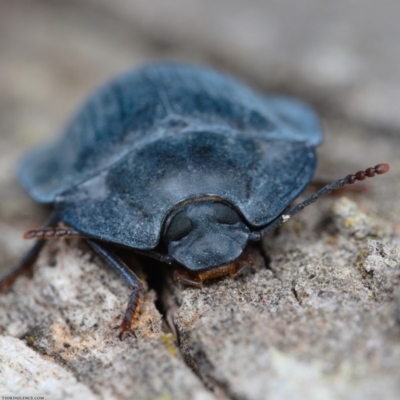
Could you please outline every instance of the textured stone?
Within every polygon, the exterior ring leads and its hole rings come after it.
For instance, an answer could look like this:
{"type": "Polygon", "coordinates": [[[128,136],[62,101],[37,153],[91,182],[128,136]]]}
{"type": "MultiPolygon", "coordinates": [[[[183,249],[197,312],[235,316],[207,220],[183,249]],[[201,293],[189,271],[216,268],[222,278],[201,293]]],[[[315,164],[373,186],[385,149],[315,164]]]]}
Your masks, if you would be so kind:
{"type": "Polygon", "coordinates": [[[83,398],[87,392],[94,398],[112,399],[117,398],[149,399],[161,397],[179,399],[213,399],[183,361],[170,334],[162,331],[161,316],[154,307],[155,295],[153,291],[148,291],[141,306],[141,314],[135,325],[137,339],[128,336],[122,342],[118,338],[119,328],[129,296],[129,290],[119,277],[92,255],[86,246],[79,247],[76,241],[70,247],[64,242],[49,244],[42,254],[32,278],[21,278],[0,297],[0,357],[5,375],[1,374],[4,394],[17,393],[26,395],[34,391],[39,395],[54,394],[61,398],[71,395],[72,398],[83,398]],[[13,358],[12,352],[24,349],[17,357],[13,358]],[[34,381],[30,378],[38,370],[34,381]],[[53,380],[60,380],[56,385],[53,380]]]}
{"type": "Polygon", "coordinates": [[[52,399],[75,399],[84,398],[90,400],[99,398],[86,386],[78,381],[70,371],[46,359],[31,349],[23,342],[16,338],[0,336],[0,394],[7,396],[15,395],[18,396],[51,396],[52,399]]]}
{"type": "MultiPolygon", "coordinates": [[[[201,290],[172,286],[179,306],[176,321],[183,352],[206,382],[213,386],[222,387],[233,398],[260,399],[268,398],[355,399],[373,399],[384,392],[387,399],[396,399],[399,395],[400,354],[398,313],[399,303],[398,286],[400,266],[395,242],[388,235],[383,238],[385,244],[358,238],[351,234],[344,236],[337,230],[330,234],[320,226],[321,220],[313,222],[302,219],[296,224],[286,224],[279,235],[264,239],[265,263],[260,255],[251,271],[236,281],[226,279],[207,285],[201,290]],[[375,269],[373,273],[366,273],[372,264],[375,269]]],[[[362,213],[355,205],[354,214],[362,213]]]]}

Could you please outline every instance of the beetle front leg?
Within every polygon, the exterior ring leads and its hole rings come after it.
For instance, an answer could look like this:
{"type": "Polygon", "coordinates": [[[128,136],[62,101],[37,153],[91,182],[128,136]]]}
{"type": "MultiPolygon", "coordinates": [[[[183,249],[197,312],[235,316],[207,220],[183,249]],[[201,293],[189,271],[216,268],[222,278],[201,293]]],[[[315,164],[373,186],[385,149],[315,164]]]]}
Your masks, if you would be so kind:
{"type": "Polygon", "coordinates": [[[131,333],[135,338],[136,336],[131,327],[133,321],[136,319],[142,298],[142,293],[144,289],[143,283],[140,280],[105,244],[92,239],[87,239],[86,241],[95,252],[112,268],[119,274],[132,290],[132,291],[124,317],[121,326],[121,331],[119,335],[121,341],[125,333],[131,333]]]}

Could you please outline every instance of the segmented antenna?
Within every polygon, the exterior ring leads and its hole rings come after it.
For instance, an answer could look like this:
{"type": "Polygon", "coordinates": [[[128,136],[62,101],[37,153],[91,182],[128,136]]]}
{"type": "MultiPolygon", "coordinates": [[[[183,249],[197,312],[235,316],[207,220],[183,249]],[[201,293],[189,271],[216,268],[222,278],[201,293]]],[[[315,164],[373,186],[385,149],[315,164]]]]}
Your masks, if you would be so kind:
{"type": "MultiPolygon", "coordinates": [[[[45,228],[30,230],[24,233],[24,239],[48,240],[52,239],[71,238],[78,238],[89,239],[91,238],[71,228],[60,228],[48,227],[50,228],[45,228]]],[[[148,250],[133,249],[136,253],[145,255],[145,256],[153,258],[159,261],[171,264],[174,260],[172,256],[163,254],[148,250]]]]}
{"type": "Polygon", "coordinates": [[[24,233],[24,239],[32,239],[47,240],[52,239],[67,238],[78,237],[82,238],[86,237],[86,236],[71,228],[58,228],[50,227],[46,228],[30,230],[24,233]]]}
{"type": "Polygon", "coordinates": [[[355,174],[351,174],[342,179],[337,180],[330,184],[325,186],[321,189],[287,212],[283,214],[276,220],[262,230],[253,232],[250,234],[249,239],[255,241],[259,240],[269,232],[288,221],[291,217],[300,212],[306,207],[314,202],[321,197],[331,193],[334,190],[341,188],[347,184],[353,184],[357,181],[361,181],[368,177],[370,178],[375,176],[375,174],[381,175],[389,171],[391,165],[383,163],[377,165],[374,167],[370,167],[363,171],[359,171],[355,174]]]}

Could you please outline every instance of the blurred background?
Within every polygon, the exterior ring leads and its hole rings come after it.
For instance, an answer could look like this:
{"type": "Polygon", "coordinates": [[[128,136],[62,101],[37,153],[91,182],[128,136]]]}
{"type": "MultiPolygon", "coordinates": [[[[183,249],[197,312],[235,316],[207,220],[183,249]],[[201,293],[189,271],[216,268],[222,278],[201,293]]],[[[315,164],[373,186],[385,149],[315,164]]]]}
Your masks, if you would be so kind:
{"type": "Polygon", "coordinates": [[[392,170],[385,179],[377,179],[365,196],[374,204],[374,211],[393,223],[397,233],[400,228],[398,197],[400,193],[399,177],[400,121],[400,2],[393,0],[338,0],[331,2],[316,0],[271,0],[267,1],[205,0],[132,1],[126,0],[1,0],[0,5],[0,274],[14,264],[29,244],[22,240],[22,231],[40,225],[46,217],[47,210],[34,204],[23,192],[14,178],[15,165],[26,149],[54,136],[91,90],[119,72],[155,59],[171,59],[205,63],[226,69],[260,90],[295,95],[310,102],[320,112],[326,136],[325,142],[319,150],[318,179],[331,180],[381,162],[391,162],[392,170]]]}

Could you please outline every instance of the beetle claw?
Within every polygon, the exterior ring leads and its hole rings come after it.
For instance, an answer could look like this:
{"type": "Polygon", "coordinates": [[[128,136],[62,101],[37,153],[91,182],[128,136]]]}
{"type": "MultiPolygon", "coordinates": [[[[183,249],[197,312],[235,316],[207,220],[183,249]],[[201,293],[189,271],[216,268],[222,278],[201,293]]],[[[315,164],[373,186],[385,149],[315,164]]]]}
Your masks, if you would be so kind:
{"type": "Polygon", "coordinates": [[[121,330],[118,336],[121,342],[126,334],[131,334],[136,340],[137,338],[137,337],[134,331],[131,327],[126,325],[124,320],[121,326],[121,330]]]}

